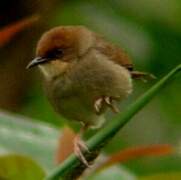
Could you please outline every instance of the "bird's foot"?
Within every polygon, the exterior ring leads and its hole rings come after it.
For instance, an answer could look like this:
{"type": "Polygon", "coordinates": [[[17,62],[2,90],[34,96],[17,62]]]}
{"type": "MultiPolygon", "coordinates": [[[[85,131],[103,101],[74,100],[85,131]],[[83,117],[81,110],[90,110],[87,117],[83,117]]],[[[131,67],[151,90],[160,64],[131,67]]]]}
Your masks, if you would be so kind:
{"type": "Polygon", "coordinates": [[[77,135],[74,140],[74,152],[75,154],[81,161],[86,167],[90,167],[90,165],[86,159],[82,151],[85,151],[90,152],[87,146],[84,141],[80,138],[80,135],[77,135]]]}
{"type": "Polygon", "coordinates": [[[104,96],[104,100],[107,105],[111,108],[114,113],[118,113],[119,111],[119,109],[113,104],[114,102],[113,103],[113,98],[111,97],[106,96],[105,98],[104,96]]]}
{"type": "Polygon", "coordinates": [[[94,102],[94,108],[96,112],[96,114],[100,114],[102,110],[104,101],[103,97],[99,98],[94,102]]]}
{"type": "Polygon", "coordinates": [[[117,98],[110,97],[108,96],[103,96],[105,97],[101,97],[96,100],[94,104],[94,108],[97,114],[100,114],[103,109],[103,106],[106,105],[111,108],[112,111],[116,113],[120,112],[119,111],[119,110],[114,104],[113,100],[116,100],[117,98]]]}

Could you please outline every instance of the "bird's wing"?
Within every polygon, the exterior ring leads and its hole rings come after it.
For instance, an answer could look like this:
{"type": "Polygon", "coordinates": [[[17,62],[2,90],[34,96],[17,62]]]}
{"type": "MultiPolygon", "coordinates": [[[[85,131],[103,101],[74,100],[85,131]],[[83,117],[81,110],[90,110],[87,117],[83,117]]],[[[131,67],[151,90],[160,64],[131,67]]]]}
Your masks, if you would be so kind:
{"type": "Polygon", "coordinates": [[[106,41],[101,37],[98,35],[96,35],[96,49],[100,51],[101,53],[106,55],[106,56],[110,58],[107,58],[118,64],[124,67],[129,70],[130,74],[131,74],[132,78],[137,79],[141,79],[145,81],[147,80],[154,79],[155,79],[155,76],[152,74],[144,72],[136,71],[134,71],[133,66],[133,64],[128,55],[124,50],[106,41]]]}
{"type": "Polygon", "coordinates": [[[107,42],[101,37],[97,35],[96,38],[96,49],[97,49],[102,53],[109,57],[109,59],[118,64],[126,68],[131,71],[133,70],[133,64],[128,55],[125,51],[115,45],[112,44],[107,42]]]}

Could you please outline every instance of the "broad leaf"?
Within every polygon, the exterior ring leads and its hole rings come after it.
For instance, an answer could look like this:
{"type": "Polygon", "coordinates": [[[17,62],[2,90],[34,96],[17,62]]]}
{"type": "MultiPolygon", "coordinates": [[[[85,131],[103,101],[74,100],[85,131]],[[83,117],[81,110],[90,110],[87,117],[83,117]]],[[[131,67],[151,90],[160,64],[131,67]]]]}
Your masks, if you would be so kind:
{"type": "Polygon", "coordinates": [[[0,179],[9,180],[43,180],[45,173],[41,167],[39,165],[29,158],[24,156],[16,155],[6,155],[0,157],[0,179]]]}
{"type": "Polygon", "coordinates": [[[161,173],[153,175],[147,176],[145,176],[138,179],[140,180],[180,180],[181,178],[181,173],[179,172],[172,172],[170,173],[161,173]]]}
{"type": "Polygon", "coordinates": [[[0,112],[0,154],[14,153],[18,153],[22,154],[27,155],[34,158],[38,162],[39,162],[48,170],[53,167],[54,161],[54,151],[55,151],[59,133],[57,129],[45,123],[41,123],[37,121],[32,122],[32,119],[26,118],[23,116],[19,116],[12,114],[0,112]]]}
{"type": "Polygon", "coordinates": [[[124,180],[135,180],[137,179],[135,175],[133,174],[128,170],[122,166],[120,169],[120,167],[112,166],[111,168],[103,170],[97,173],[96,173],[88,178],[86,179],[89,180],[121,180],[119,179],[124,180]]]}

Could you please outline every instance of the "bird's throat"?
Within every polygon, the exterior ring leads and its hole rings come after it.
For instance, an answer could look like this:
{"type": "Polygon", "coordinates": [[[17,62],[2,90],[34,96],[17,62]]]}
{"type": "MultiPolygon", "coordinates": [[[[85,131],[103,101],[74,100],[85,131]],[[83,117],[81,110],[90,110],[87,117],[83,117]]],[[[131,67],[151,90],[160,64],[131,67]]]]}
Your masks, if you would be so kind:
{"type": "Polygon", "coordinates": [[[62,75],[68,70],[69,64],[70,63],[64,62],[60,62],[62,61],[54,60],[56,61],[52,61],[48,63],[38,65],[38,66],[40,70],[44,76],[46,80],[51,80],[58,76],[62,75]]]}

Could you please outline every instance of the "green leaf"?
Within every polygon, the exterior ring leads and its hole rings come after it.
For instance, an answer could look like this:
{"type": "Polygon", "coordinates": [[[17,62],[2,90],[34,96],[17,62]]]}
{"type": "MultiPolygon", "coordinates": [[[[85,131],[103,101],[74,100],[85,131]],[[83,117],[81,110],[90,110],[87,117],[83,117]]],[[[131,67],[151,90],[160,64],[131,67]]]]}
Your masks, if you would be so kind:
{"type": "Polygon", "coordinates": [[[180,180],[181,178],[181,172],[172,172],[168,173],[161,173],[148,176],[140,177],[139,180],[180,180]]]}
{"type": "Polygon", "coordinates": [[[89,180],[121,180],[119,179],[124,180],[137,180],[136,176],[133,174],[128,170],[122,166],[121,167],[115,166],[113,166],[107,169],[103,170],[102,170],[96,173],[95,173],[86,179],[89,180]]]}
{"type": "Polygon", "coordinates": [[[13,155],[14,154],[10,155],[0,156],[0,179],[5,180],[43,180],[45,173],[41,167],[31,159],[27,157],[18,155],[13,155]]]}
{"type": "Polygon", "coordinates": [[[45,168],[49,170],[53,167],[54,161],[54,152],[56,148],[56,145],[58,140],[59,132],[55,127],[45,123],[41,123],[37,121],[33,121],[29,118],[25,118],[24,116],[20,116],[13,114],[2,112],[0,112],[0,154],[15,153],[26,155],[27,155],[33,158],[38,162],[45,168]]]}

